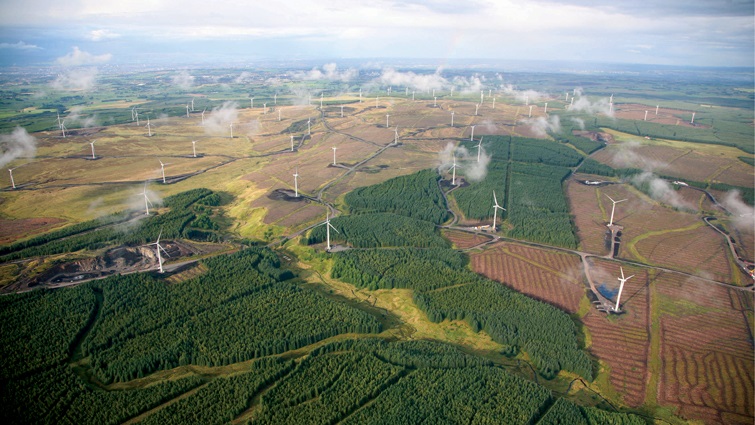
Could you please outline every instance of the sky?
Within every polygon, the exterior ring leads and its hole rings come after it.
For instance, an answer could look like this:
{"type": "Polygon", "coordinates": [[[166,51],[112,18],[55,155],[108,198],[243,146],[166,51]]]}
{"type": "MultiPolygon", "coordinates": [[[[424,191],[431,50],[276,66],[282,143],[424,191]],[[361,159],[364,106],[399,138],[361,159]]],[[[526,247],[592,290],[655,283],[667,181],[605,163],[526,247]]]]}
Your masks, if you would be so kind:
{"type": "Polygon", "coordinates": [[[340,58],[408,58],[526,60],[707,66],[754,66],[755,36],[755,0],[669,0],[644,2],[635,0],[272,0],[261,1],[213,0],[135,0],[117,1],[95,0],[0,0],[0,63],[21,65],[35,63],[68,66],[114,63],[174,64],[225,61],[250,62],[267,59],[336,60],[340,58]]]}

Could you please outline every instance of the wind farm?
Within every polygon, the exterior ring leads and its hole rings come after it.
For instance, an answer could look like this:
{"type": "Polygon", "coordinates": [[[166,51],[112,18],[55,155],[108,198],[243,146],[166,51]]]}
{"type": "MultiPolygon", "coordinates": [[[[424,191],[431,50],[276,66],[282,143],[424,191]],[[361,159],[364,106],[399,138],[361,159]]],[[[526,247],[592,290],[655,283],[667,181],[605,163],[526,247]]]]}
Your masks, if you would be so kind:
{"type": "MultiPolygon", "coordinates": [[[[731,298],[744,307],[752,305],[752,230],[739,222],[747,210],[752,167],[736,139],[729,146],[669,138],[674,133],[708,138],[722,111],[692,111],[694,105],[678,99],[636,107],[645,92],[610,96],[609,87],[582,94],[565,87],[575,76],[552,77],[551,87],[525,75],[475,77],[475,72],[461,69],[401,76],[408,81],[420,75],[445,82],[430,88],[380,79],[357,71],[352,79],[302,80],[309,70],[293,68],[273,78],[260,70],[257,84],[233,83],[239,69],[203,70],[216,75],[189,89],[171,88],[163,71],[121,77],[163,81],[111,112],[107,101],[83,112],[98,116],[99,125],[74,125],[68,108],[62,111],[69,123],[65,131],[52,111],[46,127],[27,132],[35,141],[35,153],[22,153],[5,165],[10,172],[2,190],[3,256],[3,291],[23,293],[41,288],[72,291],[112,279],[146,279],[174,291],[218,274],[223,261],[256,249],[254,276],[297,275],[296,284],[273,280],[242,296],[251,300],[280,285],[292,285],[281,299],[314,290],[318,302],[342,303],[382,322],[382,331],[366,326],[324,332],[335,342],[348,339],[347,334],[404,341],[445,341],[488,356],[503,368],[574,403],[615,413],[649,416],[675,422],[703,417],[669,381],[680,378],[671,364],[713,367],[675,354],[691,340],[681,332],[683,321],[709,312],[729,336],[719,346],[694,347],[694,355],[727,355],[737,367],[748,370],[747,315],[724,305],[731,298]],[[498,316],[455,318],[449,299],[469,313],[478,307],[452,297],[459,287],[496,303],[508,296],[522,296],[565,326],[573,321],[589,333],[589,344],[572,331],[560,368],[546,366],[557,360],[534,349],[539,338],[511,344],[492,325],[498,316]],[[417,272],[397,270],[366,273],[394,255],[404,255],[417,272]],[[438,288],[429,288],[414,275],[468,263],[470,271],[444,269],[438,288]],[[445,259],[444,266],[413,255],[411,250],[445,259]],[[685,292],[689,286],[714,294],[703,300],[685,292]],[[642,366],[626,364],[626,353],[643,357],[642,366]],[[162,88],[176,96],[166,101],[155,99],[162,88]],[[663,398],[645,397],[655,387],[665,390],[663,398]],[[566,390],[575,376],[582,376],[582,387],[566,390]],[[630,123],[642,129],[642,135],[629,133],[630,123]],[[657,113],[645,118],[644,111],[657,106],[657,113]],[[512,291],[494,295],[482,295],[488,290],[512,291]]],[[[215,359],[212,367],[224,368],[320,346],[319,336],[307,334],[298,343],[215,359]]],[[[738,377],[729,369],[730,387],[705,393],[718,401],[705,406],[706,421],[720,412],[747,419],[749,409],[720,394],[749,388],[746,373],[738,377]]],[[[158,380],[168,370],[188,371],[192,361],[146,367],[141,373],[158,380]]],[[[111,378],[116,382],[132,383],[135,375],[111,378]]],[[[269,299],[266,309],[281,304],[269,299]]]]}

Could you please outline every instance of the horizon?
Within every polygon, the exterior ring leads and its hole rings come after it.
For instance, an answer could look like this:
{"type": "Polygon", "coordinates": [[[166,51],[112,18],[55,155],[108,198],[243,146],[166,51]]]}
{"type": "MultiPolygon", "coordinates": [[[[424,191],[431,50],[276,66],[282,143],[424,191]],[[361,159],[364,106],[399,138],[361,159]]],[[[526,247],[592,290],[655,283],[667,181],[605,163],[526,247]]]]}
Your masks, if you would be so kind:
{"type": "Polygon", "coordinates": [[[62,66],[114,64],[153,64],[286,61],[316,61],[384,59],[440,60],[438,66],[462,60],[509,61],[539,61],[651,65],[655,66],[755,68],[754,6],[751,0],[718,1],[714,0],[674,1],[658,5],[639,5],[623,0],[607,6],[593,0],[538,0],[522,5],[507,0],[495,2],[477,0],[461,9],[448,0],[420,0],[335,3],[318,0],[301,0],[240,8],[229,0],[206,5],[200,2],[168,0],[158,3],[136,0],[127,4],[101,4],[87,0],[75,0],[65,7],[48,0],[10,0],[0,4],[0,63],[13,66],[57,64],[62,66]]]}

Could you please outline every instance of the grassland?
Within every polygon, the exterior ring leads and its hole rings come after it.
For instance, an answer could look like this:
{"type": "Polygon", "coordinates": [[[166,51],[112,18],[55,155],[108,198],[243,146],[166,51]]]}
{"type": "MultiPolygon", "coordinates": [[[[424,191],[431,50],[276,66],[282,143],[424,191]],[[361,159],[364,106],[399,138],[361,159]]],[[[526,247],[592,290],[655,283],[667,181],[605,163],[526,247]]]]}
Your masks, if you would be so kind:
{"type": "MultiPolygon", "coordinates": [[[[295,234],[324,219],[328,205],[341,210],[346,192],[439,165],[439,151],[469,139],[472,124],[476,135],[537,136],[532,127],[522,122],[529,110],[520,100],[500,94],[495,108],[485,102],[475,116],[475,94],[440,97],[435,108],[426,95],[413,102],[403,94],[382,98],[377,109],[372,98],[360,103],[354,88],[339,82],[308,82],[307,90],[331,89],[344,95],[331,98],[322,114],[315,99],[310,106],[297,91],[305,84],[289,82],[285,87],[235,83],[228,72],[208,70],[217,80],[200,78],[190,90],[171,87],[167,71],[134,75],[126,90],[116,77],[102,82],[119,88],[117,95],[107,89],[85,95],[49,92],[39,98],[22,94],[0,103],[0,130],[7,132],[18,123],[34,134],[38,142],[36,158],[20,158],[8,164],[20,189],[13,191],[1,176],[0,212],[3,243],[123,210],[142,208],[145,181],[153,201],[196,187],[209,187],[230,200],[222,208],[230,238],[268,243],[295,236],[280,248],[307,286],[330,298],[374,313],[390,324],[381,339],[446,341],[535,381],[526,353],[512,359],[501,354],[503,347],[484,332],[475,332],[464,319],[433,322],[414,303],[411,290],[362,290],[330,277],[331,260],[299,242],[295,234]],[[237,101],[233,140],[228,135],[228,122],[218,118],[218,125],[202,126],[201,110],[207,121],[224,101],[237,101]],[[56,112],[70,117],[73,108],[81,117],[64,139],[56,129],[56,112]],[[129,110],[138,105],[142,119],[149,114],[155,135],[147,137],[143,121],[137,127],[129,110]],[[293,192],[295,171],[301,200],[273,196],[278,190],[293,192]],[[196,110],[186,119],[184,106],[194,97],[196,110]],[[398,126],[400,146],[380,150],[394,141],[394,127],[398,126]],[[98,160],[87,160],[94,139],[98,160]],[[163,184],[159,161],[164,161],[167,184],[163,184]],[[83,119],[94,117],[97,126],[85,127],[83,119]],[[255,93],[255,108],[249,108],[248,93],[255,93]],[[192,157],[192,139],[197,141],[198,158],[192,157]],[[306,120],[312,119],[311,136],[306,131],[306,120]],[[337,166],[333,166],[333,147],[337,147],[337,166]],[[385,127],[385,114],[390,114],[390,128],[385,127]],[[279,103],[271,110],[275,92],[279,103]],[[347,104],[341,119],[340,104],[347,104]]],[[[538,382],[581,403],[626,409],[678,423],[685,419],[716,423],[746,423],[753,418],[752,294],[711,284],[710,280],[741,284],[752,283],[733,266],[723,238],[700,221],[701,211],[712,212],[724,222],[727,217],[692,190],[677,190],[691,209],[673,208],[625,183],[596,188],[568,179],[564,185],[582,253],[605,256],[604,235],[612,204],[605,195],[629,201],[618,204],[614,221],[623,227],[618,261],[589,258],[593,278],[615,292],[619,265],[635,277],[626,284],[625,315],[607,316],[590,306],[579,255],[509,242],[482,248],[471,255],[471,269],[570,313],[582,329],[583,343],[595,359],[596,380],[566,391],[574,377],[562,372],[555,380],[538,382]]],[[[739,159],[743,151],[734,147],[635,136],[608,129],[615,141],[591,157],[616,168],[636,167],[692,181],[752,187],[753,167],[739,159]]],[[[684,127],[685,132],[744,133],[739,121],[752,112],[746,101],[752,93],[742,92],[719,107],[701,111],[699,103],[726,99],[717,89],[697,87],[697,94],[682,94],[672,88],[655,93],[661,99],[642,97],[643,85],[633,91],[599,77],[589,91],[596,97],[615,93],[626,107],[617,114],[622,121],[639,120],[649,104],[661,104],[661,118],[653,124],[684,127]],[[699,127],[683,125],[694,110],[699,127]]],[[[181,366],[122,384],[132,388],[188,375],[229,376],[249,368],[249,361],[214,368],[181,366]]],[[[456,230],[442,231],[458,250],[473,247],[489,239],[456,230]]],[[[330,343],[364,336],[347,333],[283,354],[293,359],[330,343]]],[[[568,112],[554,94],[548,113],[561,116],[566,132],[570,118],[587,116],[568,112]]],[[[207,273],[200,266],[171,277],[174,286],[207,273]]],[[[27,265],[1,264],[0,283],[8,281],[27,265]]],[[[45,88],[42,78],[32,79],[28,94],[45,88]]],[[[741,229],[743,242],[754,238],[752,229],[741,229]]],[[[532,117],[548,118],[538,104],[532,117]]],[[[515,76],[524,88],[533,81],[515,76]]],[[[554,80],[553,87],[572,89],[554,80]]]]}

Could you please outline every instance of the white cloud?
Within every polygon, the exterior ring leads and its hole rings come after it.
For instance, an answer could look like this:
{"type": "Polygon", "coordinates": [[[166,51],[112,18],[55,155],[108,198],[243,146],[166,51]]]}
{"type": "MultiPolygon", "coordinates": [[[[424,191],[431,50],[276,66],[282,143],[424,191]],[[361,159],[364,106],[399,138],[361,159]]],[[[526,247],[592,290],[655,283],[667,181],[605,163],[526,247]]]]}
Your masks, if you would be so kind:
{"type": "Polygon", "coordinates": [[[0,49],[4,49],[25,50],[38,50],[42,48],[33,44],[29,44],[23,41],[19,41],[16,43],[0,43],[0,49]]]}
{"type": "Polygon", "coordinates": [[[172,77],[172,83],[182,89],[187,89],[193,86],[194,81],[195,77],[191,76],[187,71],[184,70],[173,76],[172,77]]]}
{"type": "Polygon", "coordinates": [[[120,34],[115,33],[107,29],[99,29],[95,30],[89,31],[88,38],[93,41],[99,41],[108,39],[112,39],[120,37],[120,34]]]}
{"type": "Polygon", "coordinates": [[[36,149],[36,140],[33,136],[29,135],[25,129],[17,126],[11,134],[6,134],[0,135],[0,167],[3,167],[10,162],[17,158],[24,156],[26,157],[35,155],[36,149]]]}
{"type": "Polygon", "coordinates": [[[74,68],[63,71],[51,84],[52,87],[59,90],[74,91],[87,91],[93,89],[96,82],[96,77],[98,73],[97,69],[93,67],[86,67],[82,68],[74,68]]]}
{"type": "Polygon", "coordinates": [[[57,62],[61,65],[66,67],[70,67],[86,65],[94,65],[108,62],[113,56],[109,53],[98,55],[93,55],[87,52],[81,50],[75,45],[72,52],[64,56],[57,58],[57,62]]]}
{"type": "Polygon", "coordinates": [[[322,71],[316,67],[306,72],[296,72],[291,74],[296,78],[303,80],[323,80],[346,81],[352,80],[358,76],[358,71],[351,68],[343,71],[339,71],[336,63],[329,63],[322,66],[322,71]]]}
{"type": "Polygon", "coordinates": [[[529,127],[538,137],[545,137],[549,133],[559,133],[561,130],[560,119],[558,115],[552,115],[547,118],[543,117],[527,118],[520,121],[529,127]]]}

